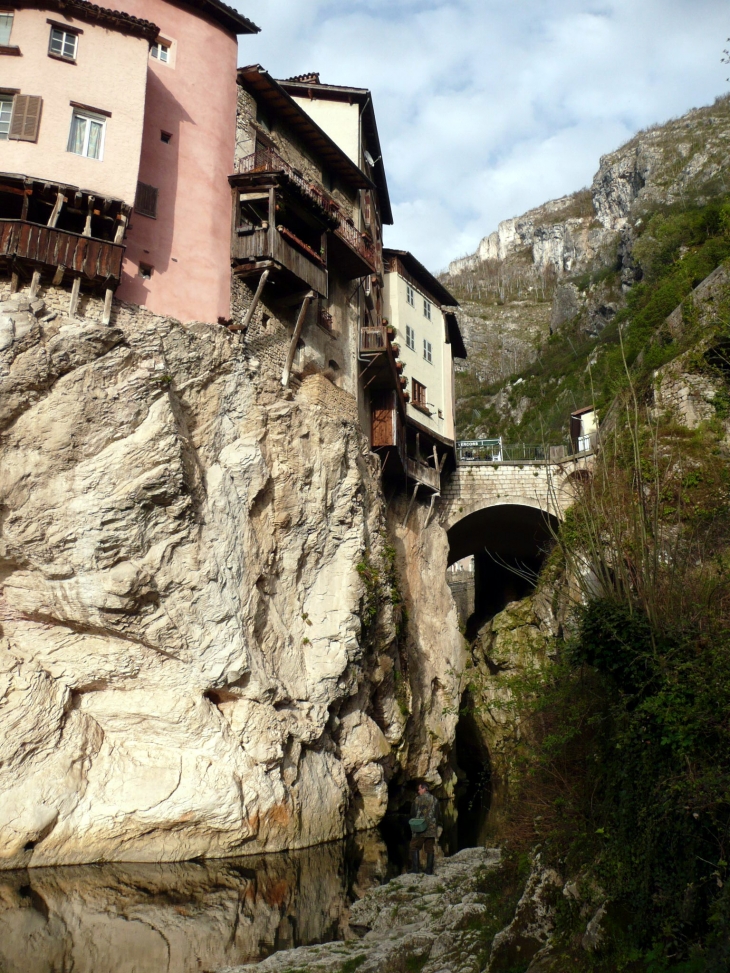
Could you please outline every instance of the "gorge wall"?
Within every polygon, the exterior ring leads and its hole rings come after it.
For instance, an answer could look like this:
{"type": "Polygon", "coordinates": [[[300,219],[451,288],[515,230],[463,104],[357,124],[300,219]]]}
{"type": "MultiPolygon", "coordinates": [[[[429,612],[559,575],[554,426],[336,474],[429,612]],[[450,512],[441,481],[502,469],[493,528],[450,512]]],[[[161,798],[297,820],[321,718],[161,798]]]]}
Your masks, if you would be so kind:
{"type": "Polygon", "coordinates": [[[405,527],[397,497],[386,512],[377,463],[359,429],[354,398],[317,373],[285,392],[273,370],[247,352],[243,337],[213,325],[184,325],[116,303],[111,327],[100,326],[101,308],[89,297],[77,318],[64,317],[65,292],[50,289],[33,304],[22,295],[0,297],[0,805],[0,868],[115,860],[151,861],[214,857],[305,847],[375,825],[386,810],[389,778],[418,773],[440,783],[457,718],[443,715],[457,700],[464,651],[445,577],[446,541],[444,531],[418,507],[405,527]],[[398,621],[392,590],[399,582],[409,622],[398,621]]]}

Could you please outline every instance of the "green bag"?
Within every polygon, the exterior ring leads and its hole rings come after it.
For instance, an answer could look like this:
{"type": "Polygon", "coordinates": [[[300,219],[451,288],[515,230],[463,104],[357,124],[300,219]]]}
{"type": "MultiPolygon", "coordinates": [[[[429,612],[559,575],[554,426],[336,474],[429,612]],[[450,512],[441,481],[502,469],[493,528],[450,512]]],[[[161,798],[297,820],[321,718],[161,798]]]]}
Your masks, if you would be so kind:
{"type": "Polygon", "coordinates": [[[427,826],[425,818],[413,818],[409,819],[409,823],[411,830],[413,834],[417,834],[421,833],[425,831],[427,826]]]}

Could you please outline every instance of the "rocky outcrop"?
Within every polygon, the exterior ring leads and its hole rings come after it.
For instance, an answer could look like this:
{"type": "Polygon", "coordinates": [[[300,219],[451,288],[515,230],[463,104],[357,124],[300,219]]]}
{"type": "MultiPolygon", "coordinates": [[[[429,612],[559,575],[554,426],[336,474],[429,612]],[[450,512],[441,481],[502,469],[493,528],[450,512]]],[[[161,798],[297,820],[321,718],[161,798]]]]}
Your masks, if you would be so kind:
{"type": "MultiPolygon", "coordinates": [[[[354,399],[317,374],[289,392],[225,328],[159,319],[138,308],[118,306],[111,327],[100,326],[91,298],[83,318],[64,318],[51,291],[33,305],[17,295],[0,306],[0,817],[0,868],[107,860],[150,861],[213,857],[308,846],[377,823],[387,806],[387,778],[403,760],[435,779],[450,730],[442,725],[442,696],[420,681],[414,691],[400,670],[398,637],[387,583],[385,517],[377,467],[358,428],[354,399]],[[416,699],[422,723],[412,740],[405,740],[409,698],[416,699]],[[361,569],[365,561],[384,579],[370,591],[361,569]],[[426,728],[434,724],[440,736],[436,747],[426,728]]],[[[453,651],[441,654],[422,625],[429,664],[413,667],[414,677],[446,682],[453,651]]],[[[424,541],[423,557],[443,543],[434,527],[424,541]]],[[[433,588],[450,598],[443,574],[433,588]]],[[[404,549],[413,543],[406,528],[400,535],[404,549]]]]}
{"type": "Polygon", "coordinates": [[[531,262],[539,272],[550,266],[559,274],[578,273],[613,258],[619,232],[646,207],[658,203],[669,204],[692,197],[698,199],[724,189],[722,174],[730,160],[727,137],[730,126],[730,98],[724,96],[710,106],[693,110],[680,118],[644,130],[614,152],[602,157],[590,189],[551,201],[520,216],[500,222],[498,230],[482,239],[475,253],[451,262],[447,273],[455,277],[489,262],[503,263],[528,250],[531,262]]]}
{"type": "Polygon", "coordinates": [[[422,973],[481,973],[489,947],[489,938],[485,939],[489,917],[488,898],[482,890],[485,874],[499,865],[500,851],[476,848],[463,851],[439,863],[436,876],[403,875],[384,886],[373,889],[351,907],[350,926],[360,932],[362,939],[277,953],[260,964],[223,969],[217,973],[241,973],[245,970],[275,973],[340,973],[344,970],[358,970],[362,973],[401,973],[405,970],[418,970],[422,973]]]}

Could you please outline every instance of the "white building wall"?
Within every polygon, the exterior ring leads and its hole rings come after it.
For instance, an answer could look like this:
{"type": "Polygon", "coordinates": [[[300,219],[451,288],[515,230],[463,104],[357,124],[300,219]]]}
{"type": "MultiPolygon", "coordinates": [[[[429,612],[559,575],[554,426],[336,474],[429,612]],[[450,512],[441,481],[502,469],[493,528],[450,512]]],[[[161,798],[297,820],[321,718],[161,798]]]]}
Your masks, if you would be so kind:
{"type": "Polygon", "coordinates": [[[453,394],[453,366],[450,345],[446,343],[446,324],[443,316],[437,305],[429,301],[431,308],[431,320],[425,316],[423,305],[425,294],[415,289],[415,307],[407,303],[407,282],[394,271],[385,275],[385,316],[396,330],[396,340],[400,349],[400,358],[404,365],[404,374],[408,380],[407,390],[412,393],[412,378],[426,387],[426,399],[431,415],[427,415],[419,409],[415,408],[412,399],[407,406],[407,415],[425,427],[448,439],[454,439],[453,394]],[[413,328],[415,335],[415,350],[408,349],[406,341],[406,326],[413,328]],[[423,344],[424,338],[431,343],[432,351],[431,364],[424,357],[423,344]]]}
{"type": "Polygon", "coordinates": [[[356,165],[362,166],[360,155],[361,146],[360,137],[360,109],[357,103],[350,104],[346,102],[297,96],[292,98],[348,156],[356,165]]]}

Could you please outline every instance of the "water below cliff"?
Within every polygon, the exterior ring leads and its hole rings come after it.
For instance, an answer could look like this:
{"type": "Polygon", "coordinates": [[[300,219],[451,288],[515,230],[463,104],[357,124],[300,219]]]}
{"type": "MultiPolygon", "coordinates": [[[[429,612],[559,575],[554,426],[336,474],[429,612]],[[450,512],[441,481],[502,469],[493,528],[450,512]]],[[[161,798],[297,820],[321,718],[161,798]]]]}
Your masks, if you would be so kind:
{"type": "Polygon", "coordinates": [[[110,864],[0,872],[0,970],[5,973],[193,973],[259,960],[280,949],[344,938],[347,931],[347,906],[369,887],[386,879],[387,849],[376,831],[347,842],[333,843],[295,853],[197,862],[152,864],[110,864]]]}
{"type": "MultiPolygon", "coordinates": [[[[117,863],[0,872],[0,972],[10,973],[199,973],[227,966],[256,962],[278,950],[347,938],[349,906],[371,886],[381,884],[402,871],[407,864],[407,815],[392,815],[384,823],[383,830],[361,834],[346,842],[332,843],[297,852],[245,858],[157,864],[117,863]]],[[[441,842],[447,854],[465,845],[447,827],[441,842]]],[[[476,818],[463,834],[472,836],[476,818]]]]}

